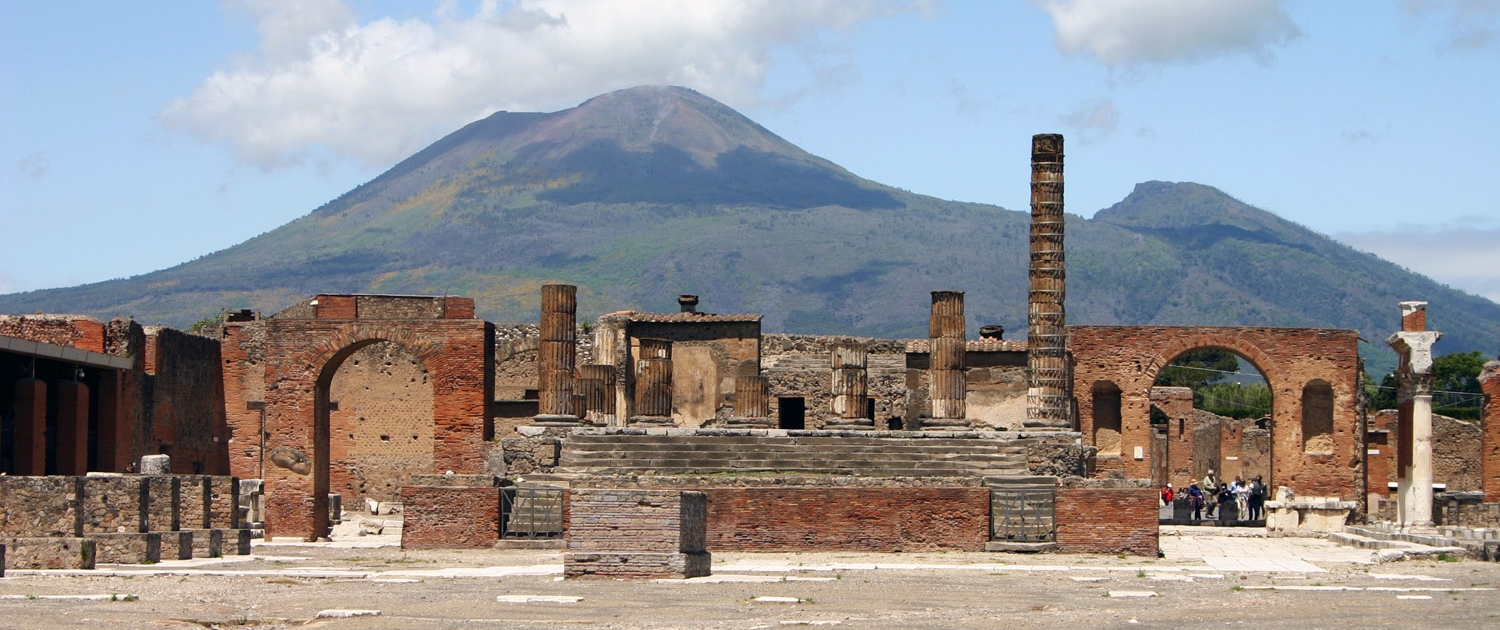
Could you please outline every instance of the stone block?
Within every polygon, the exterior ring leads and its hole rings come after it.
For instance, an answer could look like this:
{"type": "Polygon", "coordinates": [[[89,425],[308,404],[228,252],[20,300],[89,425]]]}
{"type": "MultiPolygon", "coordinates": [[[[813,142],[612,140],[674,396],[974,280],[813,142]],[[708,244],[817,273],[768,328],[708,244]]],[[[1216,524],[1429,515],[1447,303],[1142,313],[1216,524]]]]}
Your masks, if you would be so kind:
{"type": "Polygon", "coordinates": [[[180,529],[180,478],[172,475],[143,477],[146,487],[145,531],[164,532],[174,531],[180,529]]]}
{"type": "Polygon", "coordinates": [[[222,541],[221,550],[224,555],[251,555],[252,529],[241,529],[234,529],[222,530],[222,541]]]}
{"type": "Polygon", "coordinates": [[[96,562],[114,564],[154,564],[162,560],[161,537],[160,533],[133,533],[95,533],[88,536],[95,544],[96,562]]]}
{"type": "Polygon", "coordinates": [[[10,569],[94,569],[96,561],[95,557],[95,542],[91,539],[76,537],[17,537],[0,539],[0,543],[7,548],[6,563],[10,569]]]}
{"type": "Polygon", "coordinates": [[[225,530],[219,529],[183,529],[192,534],[192,558],[216,558],[224,556],[224,536],[225,530]]]}
{"type": "Polygon", "coordinates": [[[159,534],[161,551],[160,555],[162,560],[187,560],[193,558],[193,533],[188,531],[169,531],[165,532],[152,532],[159,534]]]}
{"type": "Polygon", "coordinates": [[[591,577],[649,579],[701,577],[711,575],[711,554],[707,552],[689,553],[605,552],[598,553],[570,552],[564,555],[564,577],[573,579],[591,577]]]}
{"type": "Polygon", "coordinates": [[[0,476],[0,537],[79,537],[82,533],[82,513],[79,508],[83,478],[67,476],[0,476]]]}
{"type": "Polygon", "coordinates": [[[170,456],[162,454],[156,455],[146,455],[141,458],[139,469],[139,473],[145,475],[166,475],[171,474],[171,460],[170,456]]]}
{"type": "Polygon", "coordinates": [[[231,476],[210,476],[204,478],[206,486],[206,518],[205,527],[220,529],[236,529],[240,528],[238,503],[239,487],[239,479],[231,476]]]}
{"type": "MultiPolygon", "coordinates": [[[[148,489],[147,477],[138,476],[122,476],[118,477],[86,477],[82,479],[81,511],[82,515],[82,532],[86,535],[127,533],[136,534],[147,531],[146,524],[148,489]]],[[[102,546],[99,550],[101,556],[107,552],[102,546]]]]}

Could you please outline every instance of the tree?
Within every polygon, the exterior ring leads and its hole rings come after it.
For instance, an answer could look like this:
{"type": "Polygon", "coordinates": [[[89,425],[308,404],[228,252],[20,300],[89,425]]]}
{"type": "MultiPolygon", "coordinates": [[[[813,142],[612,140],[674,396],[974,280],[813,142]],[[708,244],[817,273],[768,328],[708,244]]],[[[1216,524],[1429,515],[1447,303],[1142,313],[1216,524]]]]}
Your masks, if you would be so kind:
{"type": "Polygon", "coordinates": [[[1168,386],[1197,388],[1222,381],[1227,373],[1233,373],[1238,370],[1239,362],[1236,355],[1226,350],[1203,348],[1189,351],[1180,355],[1160,371],[1155,382],[1156,386],[1168,386]]]}
{"type": "MultiPolygon", "coordinates": [[[[1435,358],[1433,362],[1433,405],[1435,413],[1460,419],[1477,419],[1482,399],[1482,393],[1478,381],[1485,359],[1479,350],[1462,353],[1453,353],[1435,358]]],[[[1379,386],[1375,387],[1370,377],[1366,374],[1367,408],[1371,410],[1394,409],[1398,406],[1398,379],[1395,373],[1388,373],[1383,377],[1379,386]]]]}

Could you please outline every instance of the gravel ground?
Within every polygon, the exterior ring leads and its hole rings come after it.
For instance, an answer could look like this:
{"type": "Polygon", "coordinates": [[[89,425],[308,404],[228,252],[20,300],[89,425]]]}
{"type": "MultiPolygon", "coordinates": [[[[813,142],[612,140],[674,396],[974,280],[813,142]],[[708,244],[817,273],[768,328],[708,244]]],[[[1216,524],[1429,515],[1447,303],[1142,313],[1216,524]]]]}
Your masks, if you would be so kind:
{"type": "MultiPolygon", "coordinates": [[[[851,628],[1055,628],[1084,623],[1093,627],[1500,628],[1500,564],[1480,561],[1415,560],[1382,565],[1353,562],[1315,562],[1322,572],[1219,572],[1191,554],[1155,559],[1087,556],[956,553],[892,554],[716,554],[714,579],[685,581],[560,580],[561,555],[555,550],[405,552],[395,547],[358,548],[306,545],[264,545],[249,559],[102,566],[92,574],[12,571],[0,581],[0,628],[559,628],[766,628],[801,625],[832,625],[851,628]],[[577,602],[502,603],[500,596],[578,597],[577,602]],[[319,612],[336,609],[380,611],[378,616],[319,618],[319,612]],[[760,597],[790,598],[790,602],[756,601],[760,597]],[[891,568],[865,568],[872,564],[898,565],[891,568]]],[[[1243,553],[1275,554],[1288,547],[1269,541],[1267,549],[1243,553]]],[[[1163,537],[1163,548],[1188,544],[1163,537]]]]}

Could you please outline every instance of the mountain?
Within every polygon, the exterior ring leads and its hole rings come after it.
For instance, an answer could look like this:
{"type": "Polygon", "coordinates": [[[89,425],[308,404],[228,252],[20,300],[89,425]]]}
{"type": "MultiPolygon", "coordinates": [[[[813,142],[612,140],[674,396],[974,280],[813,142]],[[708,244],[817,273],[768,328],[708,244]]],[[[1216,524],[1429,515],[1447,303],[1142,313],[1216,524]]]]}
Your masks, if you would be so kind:
{"type": "MultiPolygon", "coordinates": [[[[707,311],[763,313],[766,331],[917,337],[925,335],[931,290],[964,290],[969,325],[1001,324],[1021,338],[1026,319],[1028,213],[917,195],[862,179],[798,148],[717,101],[683,88],[641,87],[606,94],[554,113],[497,113],[449,135],[374,179],[283,227],[176,267],[121,280],[0,296],[0,313],[79,312],[182,326],[221,309],[251,308],[270,313],[313,293],[358,292],[465,295],[475,299],[481,316],[494,321],[534,321],[540,286],[551,281],[578,284],[581,318],[621,309],[673,311],[678,293],[698,293],[707,311]]],[[[1447,334],[1440,351],[1500,349],[1500,305],[1453,290],[1198,184],[1148,182],[1093,218],[1067,217],[1069,323],[1317,326],[1359,329],[1377,348],[1398,323],[1397,301],[1429,299],[1431,325],[1447,334]]],[[[1029,173],[1013,174],[1024,187],[1029,173]]]]}

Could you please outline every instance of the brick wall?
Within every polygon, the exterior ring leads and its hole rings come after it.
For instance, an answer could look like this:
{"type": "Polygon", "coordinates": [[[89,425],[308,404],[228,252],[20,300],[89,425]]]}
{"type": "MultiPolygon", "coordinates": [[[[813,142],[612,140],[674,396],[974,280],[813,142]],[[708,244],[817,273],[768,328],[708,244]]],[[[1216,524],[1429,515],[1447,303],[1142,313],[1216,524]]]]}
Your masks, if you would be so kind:
{"type": "MultiPolygon", "coordinates": [[[[1111,382],[1121,390],[1122,452],[1131,453],[1136,445],[1150,450],[1149,392],[1160,369],[1183,352],[1199,348],[1224,348],[1246,358],[1264,375],[1273,394],[1271,475],[1266,479],[1269,486],[1285,485],[1306,496],[1332,496],[1363,502],[1363,412],[1358,403],[1360,380],[1357,330],[1231,327],[1070,326],[1069,331],[1080,427],[1087,441],[1092,437],[1092,400],[1084,394],[1101,382],[1111,382]],[[1333,454],[1304,453],[1302,434],[1302,389],[1316,379],[1330,384],[1333,395],[1333,454]]],[[[1149,478],[1153,462],[1126,458],[1123,465],[1128,478],[1149,478]]]]}
{"type": "Polygon", "coordinates": [[[1482,431],[1481,446],[1481,484],[1487,502],[1500,502],[1500,361],[1490,361],[1485,364],[1480,378],[1481,388],[1485,395],[1481,424],[1482,431]]]}
{"type": "Polygon", "coordinates": [[[698,488],[708,495],[708,550],[713,551],[752,551],[851,550],[887,552],[921,550],[982,551],[989,536],[989,490],[985,488],[698,488]]]}
{"type": "Polygon", "coordinates": [[[1062,553],[1079,553],[1102,554],[1125,553],[1142,556],[1156,557],[1159,547],[1159,499],[1154,488],[1061,488],[1056,495],[1057,550],[1062,553]]]}
{"type": "Polygon", "coordinates": [[[403,549],[472,548],[492,548],[499,539],[500,498],[501,489],[496,487],[456,487],[404,486],[400,493],[404,517],[401,545],[403,549]]]}
{"type": "Polygon", "coordinates": [[[709,574],[711,557],[705,548],[706,498],[702,492],[674,490],[578,489],[570,491],[563,517],[567,525],[564,576],[570,578],[593,576],[621,578],[694,577],[709,574]]]}
{"type": "Polygon", "coordinates": [[[229,472],[226,437],[229,433],[225,413],[223,362],[218,340],[167,328],[152,327],[147,333],[149,363],[154,363],[155,373],[151,377],[151,424],[155,439],[163,452],[172,455],[172,472],[182,474],[223,474],[229,472]]]}

